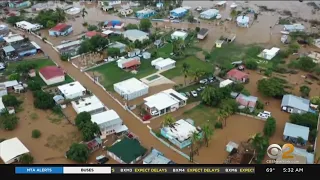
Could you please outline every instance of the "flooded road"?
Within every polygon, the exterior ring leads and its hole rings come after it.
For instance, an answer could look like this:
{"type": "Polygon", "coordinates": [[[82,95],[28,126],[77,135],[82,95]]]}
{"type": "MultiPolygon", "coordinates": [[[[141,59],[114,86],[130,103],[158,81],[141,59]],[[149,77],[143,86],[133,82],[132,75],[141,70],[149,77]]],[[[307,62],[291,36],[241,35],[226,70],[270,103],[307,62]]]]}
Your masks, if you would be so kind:
{"type": "Polygon", "coordinates": [[[179,164],[189,164],[190,162],[186,159],[169,148],[164,145],[149,133],[149,130],[146,125],[142,124],[139,120],[135,119],[130,113],[126,111],[118,104],[103,90],[86,76],[86,75],[79,70],[75,68],[72,64],[68,62],[64,62],[60,60],[60,55],[52,49],[50,45],[45,43],[41,40],[29,34],[26,34],[31,41],[35,41],[47,55],[67,72],[70,76],[75,77],[77,81],[78,81],[86,88],[90,90],[94,94],[108,107],[116,111],[127,126],[130,130],[138,136],[141,141],[143,146],[149,148],[153,147],[164,153],[165,156],[179,164]]]}

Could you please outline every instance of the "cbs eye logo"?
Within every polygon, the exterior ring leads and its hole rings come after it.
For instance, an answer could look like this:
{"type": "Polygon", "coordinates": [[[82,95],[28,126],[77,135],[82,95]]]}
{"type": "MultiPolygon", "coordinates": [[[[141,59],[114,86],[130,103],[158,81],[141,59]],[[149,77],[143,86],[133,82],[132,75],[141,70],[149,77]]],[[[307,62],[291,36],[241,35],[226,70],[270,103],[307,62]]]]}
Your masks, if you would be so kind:
{"type": "Polygon", "coordinates": [[[276,159],[280,157],[283,159],[289,159],[295,157],[292,154],[294,150],[294,146],[291,144],[284,144],[282,148],[277,144],[272,144],[268,147],[267,152],[268,157],[272,159],[276,159]]]}

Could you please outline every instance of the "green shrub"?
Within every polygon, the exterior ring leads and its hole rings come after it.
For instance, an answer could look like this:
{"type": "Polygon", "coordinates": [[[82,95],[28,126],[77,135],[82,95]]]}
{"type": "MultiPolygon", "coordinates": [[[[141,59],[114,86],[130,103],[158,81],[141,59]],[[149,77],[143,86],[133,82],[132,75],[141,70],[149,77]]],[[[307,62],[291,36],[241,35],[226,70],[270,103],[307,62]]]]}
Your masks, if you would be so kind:
{"type": "Polygon", "coordinates": [[[314,148],[313,145],[311,145],[307,147],[307,152],[311,153],[314,152],[314,148]]]}
{"type": "Polygon", "coordinates": [[[36,129],[32,131],[32,138],[39,138],[41,136],[41,132],[38,130],[36,129]]]}
{"type": "Polygon", "coordinates": [[[215,128],[218,129],[222,129],[222,122],[216,122],[215,124],[215,128]]]}

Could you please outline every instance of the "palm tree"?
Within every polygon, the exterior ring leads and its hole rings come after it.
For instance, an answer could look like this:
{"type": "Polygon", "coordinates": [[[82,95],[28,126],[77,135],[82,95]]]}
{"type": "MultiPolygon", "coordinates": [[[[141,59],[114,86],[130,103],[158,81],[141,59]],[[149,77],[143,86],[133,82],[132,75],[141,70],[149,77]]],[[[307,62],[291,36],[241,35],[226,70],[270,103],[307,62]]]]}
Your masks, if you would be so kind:
{"type": "Polygon", "coordinates": [[[207,147],[208,147],[209,143],[210,140],[214,132],[212,128],[207,124],[204,124],[202,128],[203,134],[203,139],[207,147]]]}
{"type": "Polygon", "coordinates": [[[186,63],[183,63],[182,70],[183,75],[184,73],[184,83],[186,87],[186,79],[188,76],[190,68],[190,65],[186,63]]]}
{"type": "Polygon", "coordinates": [[[224,121],[224,126],[226,126],[226,119],[229,117],[230,113],[224,110],[219,110],[218,113],[218,118],[221,123],[224,121]]]}
{"type": "Polygon", "coordinates": [[[197,132],[195,130],[193,133],[192,131],[191,137],[190,152],[190,161],[193,162],[193,158],[196,151],[198,152],[198,151],[194,149],[197,147],[195,147],[199,140],[199,136],[197,132]]]}
{"type": "Polygon", "coordinates": [[[258,133],[254,135],[247,140],[247,143],[251,143],[252,145],[255,149],[259,149],[259,150],[263,149],[263,136],[259,133],[258,133]]]}
{"type": "Polygon", "coordinates": [[[214,91],[214,88],[211,86],[207,86],[203,91],[201,94],[202,101],[206,104],[209,105],[213,104],[212,103],[214,91]]]}
{"type": "Polygon", "coordinates": [[[185,47],[185,45],[184,41],[180,38],[178,39],[173,39],[172,42],[172,52],[176,55],[182,55],[184,52],[182,50],[183,47],[185,47]]]}
{"type": "Polygon", "coordinates": [[[198,82],[200,78],[204,76],[205,72],[204,71],[200,69],[196,69],[192,74],[193,77],[195,82],[198,82]]]}
{"type": "Polygon", "coordinates": [[[81,13],[84,20],[85,15],[88,14],[88,13],[84,7],[81,11],[81,13]]]}
{"type": "Polygon", "coordinates": [[[163,126],[166,126],[171,128],[175,128],[176,122],[175,124],[175,120],[171,115],[167,114],[169,115],[166,115],[163,122],[163,126]]]}
{"type": "Polygon", "coordinates": [[[126,50],[128,52],[132,52],[135,48],[135,47],[134,43],[131,43],[127,45],[126,50]]]}

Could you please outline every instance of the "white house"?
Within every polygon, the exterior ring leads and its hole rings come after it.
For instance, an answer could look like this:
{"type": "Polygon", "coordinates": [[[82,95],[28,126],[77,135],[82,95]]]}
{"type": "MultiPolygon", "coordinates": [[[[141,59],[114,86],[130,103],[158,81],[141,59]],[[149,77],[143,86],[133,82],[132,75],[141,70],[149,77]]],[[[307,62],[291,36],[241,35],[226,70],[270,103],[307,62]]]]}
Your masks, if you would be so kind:
{"type": "Polygon", "coordinates": [[[274,47],[270,49],[265,49],[257,56],[263,58],[267,60],[270,60],[275,57],[280,50],[279,48],[275,47],[274,47]]]}
{"type": "Polygon", "coordinates": [[[131,78],[124,81],[114,84],[114,90],[125,99],[127,100],[131,100],[144,95],[148,94],[149,86],[147,85],[135,78],[131,78]]]}
{"type": "Polygon", "coordinates": [[[171,34],[171,39],[180,39],[185,40],[188,35],[187,32],[181,31],[175,31],[175,32],[171,34]]]}
{"type": "Polygon", "coordinates": [[[86,89],[77,81],[75,82],[73,82],[59,86],[58,87],[59,90],[65,99],[73,99],[81,97],[85,95],[86,93],[86,89]]]}
{"type": "Polygon", "coordinates": [[[78,114],[82,112],[87,112],[91,114],[91,115],[99,113],[105,111],[106,109],[105,105],[95,96],[94,95],[89,97],[83,98],[78,99],[80,100],[76,100],[71,102],[72,106],[77,113],[78,114]]]}
{"type": "Polygon", "coordinates": [[[0,97],[4,96],[8,94],[7,89],[7,88],[4,83],[1,83],[0,86],[0,97]]]}
{"type": "Polygon", "coordinates": [[[103,112],[95,114],[91,116],[91,120],[93,123],[97,123],[97,124],[99,127],[102,134],[102,135],[106,136],[115,133],[119,133],[128,129],[123,123],[122,119],[119,116],[114,110],[108,110],[103,112]]]}
{"type": "Polygon", "coordinates": [[[172,60],[173,59],[167,58],[166,59],[159,57],[161,58],[154,59],[156,60],[151,61],[151,65],[155,67],[156,69],[161,70],[166,70],[170,69],[175,68],[175,65],[176,61],[172,60]]]}
{"type": "Polygon", "coordinates": [[[222,81],[221,81],[219,85],[219,88],[222,88],[227,86],[233,83],[233,81],[229,79],[226,80],[222,81]]]}
{"type": "Polygon", "coordinates": [[[159,151],[155,149],[152,149],[152,150],[149,155],[146,156],[143,160],[143,164],[174,164],[174,162],[164,156],[164,154],[159,151]]]}
{"type": "Polygon", "coordinates": [[[216,17],[219,13],[219,10],[215,9],[209,9],[200,13],[200,17],[204,19],[212,19],[216,17]]]}
{"type": "Polygon", "coordinates": [[[60,68],[56,66],[48,66],[41,68],[39,71],[39,75],[47,85],[50,85],[58,83],[65,81],[65,75],[64,71],[60,68]]]}
{"type": "Polygon", "coordinates": [[[142,31],[135,29],[130,29],[132,30],[128,30],[123,33],[124,37],[129,39],[129,40],[133,42],[137,40],[142,42],[144,40],[149,39],[148,35],[149,34],[142,31]]]}
{"type": "Polygon", "coordinates": [[[123,69],[130,68],[134,66],[137,66],[141,64],[140,59],[140,57],[136,56],[138,57],[129,58],[125,59],[127,58],[119,58],[121,59],[117,60],[117,64],[119,68],[123,69]]]}
{"type": "Polygon", "coordinates": [[[29,22],[25,21],[21,21],[16,23],[16,27],[20,28],[27,31],[35,31],[41,29],[43,26],[39,24],[33,24],[29,22]]]}
{"type": "Polygon", "coordinates": [[[18,42],[24,40],[24,37],[18,34],[9,34],[8,36],[4,37],[3,38],[6,43],[10,45],[12,43],[18,42]]]}
{"type": "Polygon", "coordinates": [[[14,162],[19,161],[19,159],[21,155],[29,153],[29,151],[17,137],[10,139],[4,141],[0,143],[0,156],[4,163],[6,164],[10,164],[14,162]]]}
{"type": "Polygon", "coordinates": [[[176,91],[172,89],[167,89],[151,96],[144,98],[145,103],[145,108],[147,112],[154,116],[158,116],[171,112],[175,111],[181,107],[185,106],[187,104],[187,100],[188,98],[182,95],[176,91]]]}

